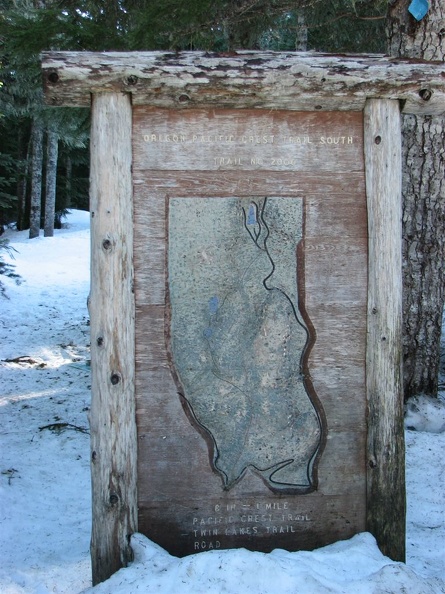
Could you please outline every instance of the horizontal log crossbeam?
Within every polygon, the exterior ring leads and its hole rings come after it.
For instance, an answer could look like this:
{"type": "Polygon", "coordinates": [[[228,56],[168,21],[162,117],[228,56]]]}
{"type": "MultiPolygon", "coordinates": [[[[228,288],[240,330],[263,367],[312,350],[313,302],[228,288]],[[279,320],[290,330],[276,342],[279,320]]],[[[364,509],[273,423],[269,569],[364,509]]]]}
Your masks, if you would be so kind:
{"type": "Polygon", "coordinates": [[[403,113],[430,115],[445,113],[445,64],[437,62],[394,59],[380,55],[327,55],[308,52],[262,52],[244,51],[227,54],[213,54],[202,52],[181,52],[177,53],[155,52],[47,52],[42,55],[43,79],[47,104],[55,106],[90,106],[91,95],[100,92],[131,92],[133,105],[149,104],[154,107],[177,108],[254,108],[310,111],[363,110],[367,98],[398,99],[403,113]]]}

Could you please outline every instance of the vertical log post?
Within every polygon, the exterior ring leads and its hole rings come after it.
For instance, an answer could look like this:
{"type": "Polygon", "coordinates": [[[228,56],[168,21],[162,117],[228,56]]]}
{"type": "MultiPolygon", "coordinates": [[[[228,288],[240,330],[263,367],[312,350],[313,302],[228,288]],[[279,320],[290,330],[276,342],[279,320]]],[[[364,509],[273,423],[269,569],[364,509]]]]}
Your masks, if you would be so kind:
{"type": "Polygon", "coordinates": [[[104,93],[93,96],[91,139],[91,194],[90,198],[91,220],[91,293],[90,297],[92,381],[91,431],[93,521],[91,547],[93,583],[96,584],[106,579],[132,559],[129,537],[137,528],[137,501],[136,432],[134,386],[134,305],[132,255],[133,249],[132,190],[131,104],[129,95],[117,93],[104,93]]]}
{"type": "Polygon", "coordinates": [[[367,367],[368,422],[367,497],[367,529],[375,536],[380,548],[384,554],[395,560],[405,561],[405,485],[402,374],[402,274],[401,251],[402,234],[401,223],[401,133],[399,102],[394,100],[369,99],[366,103],[364,114],[364,142],[368,212],[369,248],[367,367]]]}

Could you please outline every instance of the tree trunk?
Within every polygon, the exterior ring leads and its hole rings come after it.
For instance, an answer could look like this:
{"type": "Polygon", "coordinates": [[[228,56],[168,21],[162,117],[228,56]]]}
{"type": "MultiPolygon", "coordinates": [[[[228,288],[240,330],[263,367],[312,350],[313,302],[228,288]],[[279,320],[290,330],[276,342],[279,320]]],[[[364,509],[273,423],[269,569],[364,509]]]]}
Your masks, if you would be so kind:
{"type": "Polygon", "coordinates": [[[305,14],[299,14],[297,18],[297,24],[295,44],[295,51],[307,51],[308,37],[308,29],[304,15],[305,14]]]}
{"type": "Polygon", "coordinates": [[[51,126],[47,132],[47,152],[46,175],[45,217],[44,228],[44,237],[52,237],[54,233],[55,210],[56,192],[57,163],[58,157],[58,136],[56,131],[51,126]]]}
{"type": "MultiPolygon", "coordinates": [[[[403,245],[404,387],[405,399],[421,393],[437,396],[441,325],[445,294],[444,258],[445,254],[445,161],[444,157],[445,121],[444,116],[424,116],[404,115],[403,120],[403,245]]],[[[406,0],[393,0],[390,4],[388,16],[388,48],[390,55],[398,57],[419,58],[434,61],[445,61],[445,5],[442,0],[430,0],[430,10],[419,23],[408,13],[406,0]]],[[[428,88],[421,91],[426,102],[430,96],[428,88]]]]}
{"type": "Polygon", "coordinates": [[[65,196],[65,208],[70,208],[72,199],[72,161],[69,153],[66,158],[66,173],[65,196]]]}
{"type": "Polygon", "coordinates": [[[32,239],[39,236],[40,229],[42,177],[43,151],[43,124],[34,119],[32,129],[32,147],[31,192],[30,217],[30,225],[29,238],[32,239]]]}
{"type": "Polygon", "coordinates": [[[21,163],[20,170],[20,175],[17,184],[17,197],[18,201],[17,218],[17,230],[21,231],[28,228],[29,216],[26,199],[27,195],[29,167],[31,153],[32,137],[25,141],[25,134],[22,126],[19,126],[18,137],[18,159],[21,163]]]}

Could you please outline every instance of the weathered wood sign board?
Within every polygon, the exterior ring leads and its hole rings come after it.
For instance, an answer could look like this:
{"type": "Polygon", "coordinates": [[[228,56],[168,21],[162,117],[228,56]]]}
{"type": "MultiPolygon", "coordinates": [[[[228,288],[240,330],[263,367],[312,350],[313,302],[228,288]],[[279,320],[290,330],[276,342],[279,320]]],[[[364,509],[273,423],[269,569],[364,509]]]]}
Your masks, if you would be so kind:
{"type": "Polygon", "coordinates": [[[193,110],[174,112],[146,107],[133,108],[133,160],[135,237],[136,365],[139,530],[175,554],[182,555],[203,550],[241,546],[257,550],[313,548],[366,530],[366,398],[365,375],[367,274],[367,224],[363,148],[363,115],[358,112],[308,112],[233,110],[193,110]]]}
{"type": "Polygon", "coordinates": [[[43,56],[45,95],[50,105],[92,106],[90,203],[92,243],[91,332],[92,379],[91,440],[93,503],[92,556],[94,583],[101,582],[132,558],[129,536],[139,530],[177,556],[227,547],[309,549],[367,530],[374,534],[383,553],[402,561],[405,554],[404,446],[401,383],[401,112],[420,115],[445,113],[444,64],[392,60],[381,56],[343,56],[242,52],[227,56],[198,53],[51,53],[43,56]]]}

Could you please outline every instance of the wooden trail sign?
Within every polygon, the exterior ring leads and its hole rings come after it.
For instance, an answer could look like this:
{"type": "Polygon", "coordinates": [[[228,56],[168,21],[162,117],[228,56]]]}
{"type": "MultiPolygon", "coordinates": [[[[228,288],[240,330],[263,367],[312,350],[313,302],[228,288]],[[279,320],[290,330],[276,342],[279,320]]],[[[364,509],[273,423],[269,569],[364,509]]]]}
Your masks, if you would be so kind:
{"type": "Polygon", "coordinates": [[[92,561],[94,583],[104,580],[132,557],[128,537],[138,529],[176,555],[240,546],[268,552],[274,548],[311,549],[369,529],[385,554],[404,560],[405,520],[403,420],[401,385],[401,149],[400,112],[422,114],[443,113],[445,104],[443,64],[396,61],[377,56],[338,56],[244,52],[223,56],[200,53],[45,53],[43,64],[46,98],[52,105],[92,105],[91,166],[92,265],[91,314],[93,389],[91,413],[93,499],[92,561]]]}

